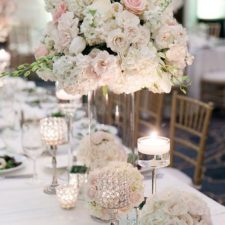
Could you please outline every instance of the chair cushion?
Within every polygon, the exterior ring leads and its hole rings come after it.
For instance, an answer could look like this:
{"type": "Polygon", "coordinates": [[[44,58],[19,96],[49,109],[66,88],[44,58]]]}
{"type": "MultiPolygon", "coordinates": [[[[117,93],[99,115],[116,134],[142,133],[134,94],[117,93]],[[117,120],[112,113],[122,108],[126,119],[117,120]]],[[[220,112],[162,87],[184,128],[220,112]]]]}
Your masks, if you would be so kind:
{"type": "Polygon", "coordinates": [[[163,173],[170,174],[170,175],[175,177],[186,184],[190,186],[193,186],[192,179],[187,175],[181,171],[175,168],[167,167],[169,168],[163,168],[162,171],[163,173]]]}
{"type": "Polygon", "coordinates": [[[225,71],[216,71],[212,72],[209,72],[203,75],[203,80],[205,80],[215,82],[225,82],[225,71]]]}

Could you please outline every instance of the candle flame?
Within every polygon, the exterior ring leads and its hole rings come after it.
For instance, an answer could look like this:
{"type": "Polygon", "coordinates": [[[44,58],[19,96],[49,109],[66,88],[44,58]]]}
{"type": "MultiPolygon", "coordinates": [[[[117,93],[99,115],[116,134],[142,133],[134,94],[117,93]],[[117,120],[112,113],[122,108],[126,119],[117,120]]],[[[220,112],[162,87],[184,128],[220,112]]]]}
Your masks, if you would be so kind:
{"type": "Polygon", "coordinates": [[[154,131],[150,133],[150,137],[152,138],[156,138],[158,135],[159,134],[155,131],[154,131]]]}

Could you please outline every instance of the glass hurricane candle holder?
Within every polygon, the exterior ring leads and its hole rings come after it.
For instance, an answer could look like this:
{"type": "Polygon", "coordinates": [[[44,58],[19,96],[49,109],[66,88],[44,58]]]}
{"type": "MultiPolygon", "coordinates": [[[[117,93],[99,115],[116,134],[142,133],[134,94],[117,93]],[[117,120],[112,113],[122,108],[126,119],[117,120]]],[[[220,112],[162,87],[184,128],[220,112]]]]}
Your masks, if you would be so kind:
{"type": "Polygon", "coordinates": [[[156,194],[156,172],[157,168],[161,168],[166,167],[170,164],[170,141],[168,138],[156,136],[151,136],[147,137],[143,137],[138,139],[138,145],[139,159],[138,163],[141,167],[146,168],[151,168],[152,170],[152,194],[156,194]]]}
{"type": "Polygon", "coordinates": [[[57,197],[61,207],[64,209],[70,209],[74,208],[77,200],[78,192],[78,188],[76,188],[72,185],[61,185],[57,187],[56,190],[57,197]]]}
{"type": "Polygon", "coordinates": [[[57,146],[68,142],[68,128],[65,119],[60,117],[47,117],[49,118],[45,118],[40,121],[40,129],[43,142],[47,145],[50,146],[50,151],[49,151],[52,157],[53,177],[51,185],[45,188],[44,191],[47,194],[55,194],[56,192],[56,187],[58,186],[57,175],[57,163],[56,156],[57,146]]]}

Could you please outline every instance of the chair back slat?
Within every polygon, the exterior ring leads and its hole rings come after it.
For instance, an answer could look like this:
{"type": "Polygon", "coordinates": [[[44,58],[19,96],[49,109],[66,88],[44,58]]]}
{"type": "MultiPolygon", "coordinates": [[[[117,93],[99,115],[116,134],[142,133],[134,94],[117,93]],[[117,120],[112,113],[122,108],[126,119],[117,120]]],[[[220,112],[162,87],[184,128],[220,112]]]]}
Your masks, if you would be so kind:
{"type": "MultiPolygon", "coordinates": [[[[196,157],[193,157],[195,162],[195,170],[193,179],[193,183],[198,186],[201,182],[202,176],[202,169],[204,158],[206,138],[207,138],[209,124],[213,108],[212,102],[207,104],[197,100],[187,97],[188,96],[179,95],[175,92],[173,96],[171,116],[170,132],[171,146],[171,165],[174,165],[175,145],[183,146],[191,150],[193,150],[197,153],[196,157]],[[182,131],[183,131],[189,135],[189,137],[197,137],[197,143],[193,143],[192,139],[185,136],[178,137],[182,131]]],[[[190,160],[187,160],[187,156],[190,159],[190,157],[186,155],[182,152],[176,151],[176,155],[188,162],[190,162],[190,160]]]]}

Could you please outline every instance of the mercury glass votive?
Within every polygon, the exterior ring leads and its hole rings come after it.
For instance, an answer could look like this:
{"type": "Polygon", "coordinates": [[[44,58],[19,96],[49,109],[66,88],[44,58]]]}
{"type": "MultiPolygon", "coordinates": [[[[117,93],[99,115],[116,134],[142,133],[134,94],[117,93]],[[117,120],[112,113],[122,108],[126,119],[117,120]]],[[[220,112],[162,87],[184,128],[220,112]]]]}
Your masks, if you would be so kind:
{"type": "Polygon", "coordinates": [[[68,129],[65,118],[60,117],[47,117],[49,118],[45,118],[40,121],[40,131],[42,138],[43,142],[47,145],[51,147],[49,151],[52,157],[53,176],[51,185],[46,187],[43,191],[47,194],[56,194],[56,187],[58,186],[57,175],[57,163],[56,156],[57,146],[68,142],[68,129]]]}
{"type": "Polygon", "coordinates": [[[64,209],[71,209],[75,207],[77,199],[78,193],[78,188],[76,188],[72,185],[61,185],[56,188],[56,191],[57,197],[61,207],[64,209]]]}

